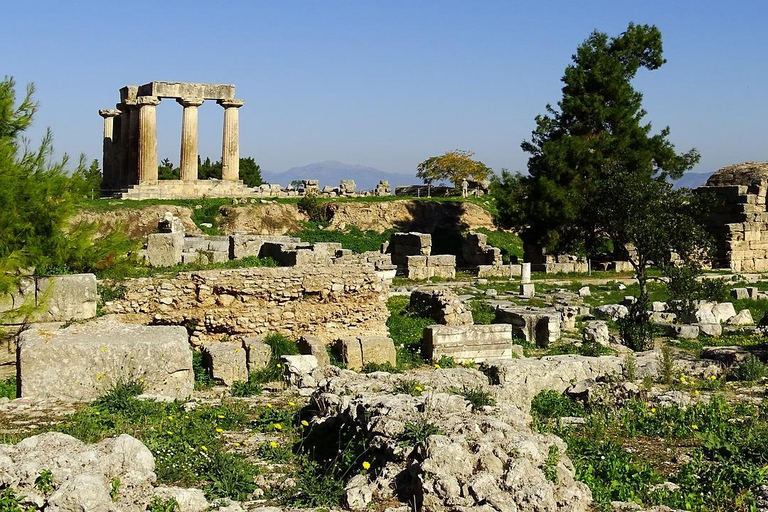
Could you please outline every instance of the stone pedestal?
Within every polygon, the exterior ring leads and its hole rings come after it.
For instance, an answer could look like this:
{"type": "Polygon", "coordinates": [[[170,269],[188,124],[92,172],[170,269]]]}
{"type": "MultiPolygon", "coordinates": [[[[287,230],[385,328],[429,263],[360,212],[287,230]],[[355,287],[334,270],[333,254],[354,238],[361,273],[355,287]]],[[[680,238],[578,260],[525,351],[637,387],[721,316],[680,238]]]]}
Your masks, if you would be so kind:
{"type": "Polygon", "coordinates": [[[157,146],[156,107],[160,102],[158,98],[150,96],[144,96],[137,98],[139,107],[139,140],[138,183],[157,183],[158,179],[157,146]]]}
{"type": "Polygon", "coordinates": [[[531,283],[531,262],[522,263],[521,280],[521,284],[527,284],[531,283]]]}
{"type": "Polygon", "coordinates": [[[222,147],[222,180],[228,180],[235,181],[239,179],[239,120],[238,109],[244,105],[244,100],[232,99],[230,100],[219,100],[216,102],[225,109],[224,114],[224,121],[222,147]]]}
{"type": "Polygon", "coordinates": [[[181,181],[193,181],[198,179],[198,107],[203,103],[203,99],[193,98],[183,98],[176,101],[183,106],[183,117],[181,143],[180,174],[181,181]]]}
{"type": "Polygon", "coordinates": [[[103,173],[102,188],[109,189],[113,188],[114,184],[117,180],[116,156],[117,150],[117,146],[114,135],[114,121],[116,117],[120,116],[121,112],[116,109],[101,109],[98,114],[104,119],[103,138],[103,154],[102,167],[103,173]]]}
{"type": "Polygon", "coordinates": [[[533,283],[525,283],[520,285],[520,293],[521,297],[528,298],[533,298],[535,294],[535,287],[533,283]]]}

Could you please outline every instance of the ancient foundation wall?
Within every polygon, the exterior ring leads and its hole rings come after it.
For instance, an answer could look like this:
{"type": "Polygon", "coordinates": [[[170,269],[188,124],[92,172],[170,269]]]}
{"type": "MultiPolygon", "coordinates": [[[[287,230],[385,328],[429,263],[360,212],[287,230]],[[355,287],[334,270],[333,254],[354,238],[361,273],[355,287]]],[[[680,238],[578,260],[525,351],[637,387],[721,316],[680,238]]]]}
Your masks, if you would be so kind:
{"type": "Polygon", "coordinates": [[[195,343],[228,335],[232,339],[277,332],[295,339],[303,335],[315,335],[327,342],[344,337],[370,335],[387,335],[386,321],[389,315],[386,305],[388,286],[379,279],[372,267],[332,265],[324,267],[303,266],[293,267],[232,269],[181,273],[177,277],[136,279],[127,282],[124,298],[105,304],[104,312],[119,314],[126,322],[186,325],[193,331],[191,341],[195,343]]]}

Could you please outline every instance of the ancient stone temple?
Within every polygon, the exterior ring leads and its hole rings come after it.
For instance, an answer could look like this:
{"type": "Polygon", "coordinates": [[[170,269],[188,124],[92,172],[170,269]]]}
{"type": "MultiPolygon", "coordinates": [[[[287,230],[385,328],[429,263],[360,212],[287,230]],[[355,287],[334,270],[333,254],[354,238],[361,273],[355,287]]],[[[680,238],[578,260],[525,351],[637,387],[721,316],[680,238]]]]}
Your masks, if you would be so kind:
{"type": "Polygon", "coordinates": [[[708,227],[716,241],[716,255],[712,266],[730,269],[737,272],[768,272],[768,209],[766,203],[766,195],[768,191],[768,162],[749,162],[725,167],[715,172],[699,190],[714,193],[719,201],[708,220],[708,227]]]}
{"type": "Polygon", "coordinates": [[[239,180],[239,119],[238,110],[245,102],[235,98],[235,85],[171,82],[151,82],[140,86],[129,85],[120,89],[120,100],[115,109],[100,110],[99,115],[104,118],[103,145],[103,174],[102,195],[121,197],[125,199],[176,198],[239,196],[252,195],[252,191],[239,180]],[[158,180],[156,109],[163,99],[174,99],[183,109],[180,161],[180,180],[158,180]],[[223,108],[222,180],[198,180],[198,108],[206,101],[214,101],[223,108]]]}

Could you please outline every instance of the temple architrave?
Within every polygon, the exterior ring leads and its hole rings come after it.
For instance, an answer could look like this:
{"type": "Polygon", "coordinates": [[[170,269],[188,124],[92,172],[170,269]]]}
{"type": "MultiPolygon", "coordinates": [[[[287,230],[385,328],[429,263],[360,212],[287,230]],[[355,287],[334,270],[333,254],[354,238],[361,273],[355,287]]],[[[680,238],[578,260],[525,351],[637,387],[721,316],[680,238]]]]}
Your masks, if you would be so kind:
{"type": "Polygon", "coordinates": [[[245,102],[235,98],[235,85],[176,82],[152,82],[139,86],[127,86],[120,89],[120,100],[115,109],[99,110],[99,115],[104,118],[102,196],[141,199],[156,198],[165,199],[206,197],[238,197],[252,195],[253,191],[239,180],[239,109],[245,102]],[[158,180],[156,108],[163,99],[173,99],[183,107],[179,180],[158,180]],[[206,101],[214,101],[224,109],[222,148],[222,180],[198,180],[198,108],[206,101]]]}

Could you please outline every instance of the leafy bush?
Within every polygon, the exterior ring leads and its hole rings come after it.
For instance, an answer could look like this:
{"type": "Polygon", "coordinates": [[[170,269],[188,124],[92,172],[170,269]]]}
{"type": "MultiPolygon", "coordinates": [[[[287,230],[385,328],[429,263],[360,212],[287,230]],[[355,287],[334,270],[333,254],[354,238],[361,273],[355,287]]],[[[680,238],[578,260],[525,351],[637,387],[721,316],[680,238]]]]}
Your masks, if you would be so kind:
{"type": "Polygon", "coordinates": [[[406,310],[409,303],[408,297],[394,296],[387,301],[387,306],[390,312],[390,316],[387,322],[390,336],[393,340],[397,351],[397,366],[404,369],[425,365],[425,361],[421,355],[423,331],[427,326],[435,324],[432,319],[422,317],[406,310]]]}
{"type": "Polygon", "coordinates": [[[117,413],[127,411],[131,406],[133,401],[135,401],[137,396],[143,393],[144,389],[143,381],[137,380],[119,380],[106,394],[98,399],[94,403],[94,407],[112,413],[117,413]]]}
{"type": "Polygon", "coordinates": [[[4,489],[0,495],[0,512],[32,512],[36,511],[36,508],[31,506],[26,508],[21,508],[20,502],[24,499],[24,495],[16,495],[13,489],[9,487],[4,489]]]}
{"type": "Polygon", "coordinates": [[[488,235],[487,243],[492,246],[500,249],[504,263],[510,263],[510,259],[515,259],[522,260],[523,256],[523,243],[519,236],[513,232],[497,230],[490,230],[486,228],[478,228],[475,231],[488,235]]]}
{"type": "Polygon", "coordinates": [[[479,409],[485,406],[493,406],[497,404],[488,391],[484,391],[481,387],[473,388],[468,388],[464,385],[462,389],[454,388],[450,388],[449,391],[454,394],[460,395],[472,405],[472,409],[475,410],[479,409]]]}
{"type": "Polygon", "coordinates": [[[628,315],[618,321],[620,334],[623,344],[635,351],[645,351],[653,348],[653,340],[654,328],[649,320],[648,305],[648,296],[640,295],[634,303],[630,305],[628,315]]]}
{"type": "Polygon", "coordinates": [[[457,368],[458,364],[452,356],[442,355],[439,360],[434,363],[437,368],[446,368],[444,369],[457,368]]]}
{"type": "Polygon", "coordinates": [[[751,354],[738,366],[734,369],[733,374],[734,378],[741,381],[756,381],[768,376],[768,369],[765,364],[760,361],[755,355],[751,354]]]}
{"type": "Polygon", "coordinates": [[[231,388],[231,394],[235,397],[245,397],[259,395],[263,392],[260,380],[260,375],[256,372],[249,372],[247,381],[238,381],[234,382],[231,388]]]}
{"type": "Polygon", "coordinates": [[[312,222],[326,222],[328,219],[326,209],[326,205],[321,202],[315,193],[310,192],[305,194],[298,202],[297,205],[299,210],[307,215],[312,222]]]}
{"type": "Polygon", "coordinates": [[[282,361],[281,357],[284,355],[295,355],[299,353],[298,347],[296,342],[279,333],[274,333],[267,335],[264,339],[264,343],[271,347],[271,357],[265,368],[251,373],[248,381],[252,385],[280,380],[283,374],[282,361]]]}
{"type": "Polygon", "coordinates": [[[198,390],[211,388],[214,383],[211,374],[210,369],[205,367],[203,363],[203,356],[201,352],[197,350],[192,350],[192,365],[194,377],[194,389],[198,390]]]}
{"type": "Polygon", "coordinates": [[[161,498],[156,496],[151,499],[150,505],[149,512],[177,512],[180,510],[180,506],[175,498],[169,498],[164,500],[161,498]]]}
{"type": "Polygon", "coordinates": [[[424,390],[424,385],[414,379],[401,380],[394,388],[393,391],[396,394],[405,394],[413,396],[421,396],[424,390]]]}

